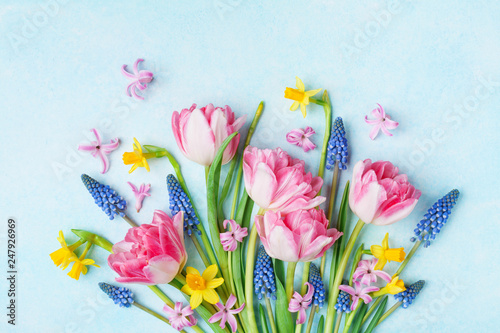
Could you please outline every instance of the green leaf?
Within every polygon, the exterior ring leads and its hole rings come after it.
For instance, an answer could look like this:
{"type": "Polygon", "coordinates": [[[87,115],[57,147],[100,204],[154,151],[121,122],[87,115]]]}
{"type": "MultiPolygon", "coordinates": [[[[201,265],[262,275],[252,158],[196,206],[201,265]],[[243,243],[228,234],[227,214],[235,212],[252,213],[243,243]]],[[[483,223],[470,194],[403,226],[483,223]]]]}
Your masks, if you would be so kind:
{"type": "Polygon", "coordinates": [[[285,289],[282,284],[279,278],[276,278],[276,286],[277,290],[276,294],[277,298],[275,306],[275,311],[276,323],[279,333],[287,333],[294,332],[295,326],[291,314],[288,310],[288,303],[286,294],[285,289]]]}
{"type": "Polygon", "coordinates": [[[269,333],[269,331],[266,316],[263,306],[260,303],[259,306],[259,315],[262,329],[263,333],[269,333]]]}
{"type": "Polygon", "coordinates": [[[82,239],[100,247],[110,252],[112,252],[112,248],[113,244],[106,239],[102,237],[88,231],[84,230],[75,229],[71,229],[72,232],[76,235],[82,239]]]}
{"type": "Polygon", "coordinates": [[[273,267],[275,272],[275,276],[280,280],[282,284],[285,284],[285,270],[283,261],[274,258],[272,259],[273,263],[273,267]]]}
{"type": "Polygon", "coordinates": [[[358,248],[355,254],[354,258],[352,262],[352,266],[351,268],[349,280],[351,286],[352,277],[355,272],[356,268],[357,270],[358,262],[360,261],[364,247],[364,244],[361,244],[358,248]]]}
{"type": "Polygon", "coordinates": [[[320,318],[317,328],[316,332],[321,333],[323,332],[324,328],[324,318],[323,314],[320,318]]]}
{"type": "Polygon", "coordinates": [[[236,153],[231,162],[230,165],[220,196],[218,210],[219,208],[219,215],[222,215],[223,211],[222,210],[225,199],[226,199],[230,189],[234,172],[237,165],[238,159],[238,153],[236,153]]]}
{"type": "Polygon", "coordinates": [[[164,148],[151,145],[143,145],[142,147],[146,149],[149,153],[155,153],[156,155],[156,157],[160,157],[164,156],[163,154],[159,154],[157,153],[162,153],[166,151],[166,149],[164,148]]]}
{"type": "Polygon", "coordinates": [[[386,306],[389,297],[385,296],[383,301],[381,302],[370,323],[365,332],[366,333],[371,333],[377,325],[378,322],[384,313],[386,306]]]}
{"type": "Polygon", "coordinates": [[[362,324],[362,320],[364,317],[367,311],[368,307],[363,301],[359,309],[356,314],[356,316],[353,322],[352,326],[351,333],[358,333],[360,329],[362,324]]]}
{"type": "MultiPolygon", "coordinates": [[[[344,190],[340,208],[337,221],[338,231],[345,233],[341,238],[338,247],[336,262],[335,272],[337,272],[338,264],[339,264],[345,249],[345,245],[349,237],[346,233],[347,217],[347,213],[349,209],[348,199],[349,193],[350,183],[351,182],[347,181],[344,190]]],[[[330,275],[333,276],[334,274],[330,275]]]]}

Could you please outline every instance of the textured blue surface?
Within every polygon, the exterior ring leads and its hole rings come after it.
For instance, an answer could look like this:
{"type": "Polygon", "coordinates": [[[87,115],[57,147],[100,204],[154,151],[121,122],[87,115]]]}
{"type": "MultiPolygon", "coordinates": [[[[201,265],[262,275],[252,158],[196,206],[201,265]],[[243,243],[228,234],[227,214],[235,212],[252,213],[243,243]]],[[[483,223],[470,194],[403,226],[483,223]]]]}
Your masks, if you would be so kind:
{"type": "MultiPolygon", "coordinates": [[[[3,1],[0,5],[0,106],[2,130],[0,211],[4,222],[11,216],[18,222],[18,327],[7,327],[5,314],[1,315],[0,332],[167,332],[166,324],[133,307],[126,309],[116,307],[96,285],[101,281],[113,283],[114,274],[107,268],[105,251],[93,249],[90,254],[102,268],[90,267],[88,275],[75,282],[51,263],[48,254],[58,248],[56,237],[59,229],[82,228],[98,232],[114,242],[121,240],[128,226],[118,218],[110,222],[94,203],[79,179],[83,172],[115,188],[132,206],[134,198],[126,182],[153,184],[140,214],[129,208],[130,216],[141,223],[150,222],[155,208],[169,211],[165,176],[173,171],[166,159],[151,161],[151,173],[141,169],[130,175],[120,159],[123,152],[131,150],[134,135],[141,143],[167,147],[179,158],[196,203],[204,213],[203,169],[186,160],[177,149],[170,127],[171,112],[196,104],[230,105],[237,114],[252,113],[262,99],[267,104],[253,144],[263,147],[281,146],[297,157],[307,157],[308,169],[316,171],[320,149],[305,154],[285,142],[285,134],[291,129],[311,125],[317,132],[312,141],[321,146],[323,113],[319,107],[310,107],[305,121],[299,112],[288,112],[290,102],[282,98],[285,86],[294,87],[296,75],[302,78],[308,89],[328,88],[335,116],[343,117],[350,149],[348,169],[341,174],[343,184],[351,175],[353,162],[365,158],[392,160],[424,194],[411,217],[388,227],[371,226],[362,232],[365,244],[380,243],[386,231],[391,233],[391,244],[409,249],[413,229],[431,204],[455,187],[462,193],[449,221],[431,247],[418,251],[402,277],[410,283],[423,279],[427,284],[411,308],[395,312],[380,328],[379,332],[493,332],[500,324],[496,309],[500,294],[498,274],[500,200],[498,194],[500,99],[500,1],[303,1],[298,2],[225,0],[207,1],[107,1],[103,4],[87,1],[3,1]],[[123,144],[110,155],[111,170],[102,177],[98,161],[75,151],[78,144],[86,141],[92,127],[99,128],[105,141],[118,136],[123,144]],[[155,79],[144,93],[146,100],[138,102],[125,96],[127,81],[119,71],[122,64],[132,65],[139,56],[145,59],[141,66],[154,72],[155,79]],[[373,142],[368,137],[370,128],[362,118],[380,102],[392,118],[400,123],[392,138],[381,135],[373,142]]],[[[136,301],[161,312],[162,302],[146,288],[132,285],[136,301]]],[[[6,223],[1,223],[0,271],[6,272],[6,223]]],[[[6,278],[0,278],[0,307],[6,311],[6,278]]],[[[173,298],[180,297],[166,288],[173,298]]]]}

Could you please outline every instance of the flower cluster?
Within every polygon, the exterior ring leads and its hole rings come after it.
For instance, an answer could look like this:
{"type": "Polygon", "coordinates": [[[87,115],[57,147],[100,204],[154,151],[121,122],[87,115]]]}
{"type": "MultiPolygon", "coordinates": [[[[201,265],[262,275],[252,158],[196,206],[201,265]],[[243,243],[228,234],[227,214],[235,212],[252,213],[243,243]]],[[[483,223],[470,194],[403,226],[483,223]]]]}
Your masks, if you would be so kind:
{"type": "Polygon", "coordinates": [[[112,285],[103,282],[99,282],[99,286],[102,291],[109,296],[109,298],[113,300],[113,302],[121,307],[130,307],[134,303],[133,294],[128,288],[122,287],[116,287],[112,285]]]}
{"type": "MultiPolygon", "coordinates": [[[[351,298],[350,294],[342,290],[341,290],[338,295],[337,302],[334,307],[337,311],[338,312],[343,312],[347,313],[351,312],[351,298]]],[[[348,282],[344,283],[347,284],[347,283],[348,282]]]]}
{"type": "Polygon", "coordinates": [[[202,234],[201,233],[197,226],[201,223],[195,213],[194,209],[189,198],[186,194],[177,180],[174,175],[170,174],[167,177],[167,187],[169,195],[169,207],[173,215],[175,215],[181,211],[184,212],[184,230],[190,237],[194,232],[198,234],[202,234]]]}
{"type": "Polygon", "coordinates": [[[259,300],[264,296],[276,300],[276,291],[275,276],[271,258],[269,256],[266,252],[264,246],[261,245],[259,248],[254,270],[254,287],[255,293],[259,300]]]}
{"type": "Polygon", "coordinates": [[[347,170],[348,147],[348,143],[345,135],[346,135],[343,122],[341,117],[337,117],[334,122],[332,128],[331,135],[328,144],[327,157],[327,161],[326,168],[330,170],[334,167],[336,162],[338,162],[338,166],[340,170],[347,170]]]}
{"type": "Polygon", "coordinates": [[[406,309],[410,305],[412,304],[416,297],[424,286],[425,282],[424,280],[421,280],[413,284],[404,291],[393,296],[399,302],[403,302],[402,306],[406,309]]]}
{"type": "Polygon", "coordinates": [[[425,241],[424,247],[428,247],[436,237],[448,220],[452,209],[456,203],[459,196],[459,190],[454,189],[436,202],[428,210],[424,217],[417,225],[417,227],[414,231],[416,237],[412,237],[410,241],[414,242],[418,239],[420,241],[425,241]]]}
{"type": "Polygon", "coordinates": [[[310,268],[309,277],[309,281],[314,288],[313,301],[310,305],[315,305],[321,308],[323,307],[325,298],[325,294],[326,294],[322,278],[320,274],[319,270],[315,264],[311,264],[310,268]]]}
{"type": "Polygon", "coordinates": [[[111,189],[108,185],[104,185],[100,183],[91,177],[85,174],[82,174],[81,177],[83,183],[87,189],[94,199],[95,202],[108,216],[110,220],[113,220],[116,215],[125,216],[126,202],[115,190],[111,189]]]}

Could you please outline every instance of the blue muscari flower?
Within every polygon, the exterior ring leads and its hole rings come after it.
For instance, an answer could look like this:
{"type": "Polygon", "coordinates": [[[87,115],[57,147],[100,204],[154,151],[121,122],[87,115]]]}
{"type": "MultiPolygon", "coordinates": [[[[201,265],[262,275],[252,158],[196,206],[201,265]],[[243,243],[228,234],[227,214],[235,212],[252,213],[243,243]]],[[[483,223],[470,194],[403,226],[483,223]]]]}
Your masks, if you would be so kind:
{"type": "Polygon", "coordinates": [[[310,268],[309,277],[309,281],[314,288],[313,302],[311,302],[310,306],[315,305],[319,306],[319,308],[322,308],[324,304],[325,296],[326,293],[324,287],[323,281],[321,277],[320,273],[316,265],[315,264],[311,264],[310,268]]]}
{"type": "Polygon", "coordinates": [[[134,302],[133,298],[133,294],[128,288],[122,287],[118,287],[102,282],[99,285],[100,289],[110,297],[113,300],[115,304],[117,304],[121,307],[130,307],[134,302]]]}
{"type": "Polygon", "coordinates": [[[394,295],[395,299],[399,302],[403,302],[402,306],[405,310],[412,303],[423,287],[425,283],[424,279],[412,284],[412,285],[404,291],[400,293],[394,295]]]}
{"type": "Polygon", "coordinates": [[[336,161],[338,161],[338,165],[340,170],[345,170],[347,169],[348,145],[347,140],[345,136],[345,132],[343,122],[341,117],[337,117],[333,123],[331,135],[328,143],[327,152],[327,158],[326,169],[331,170],[334,166],[336,161]]]}
{"type": "Polygon", "coordinates": [[[201,223],[195,213],[194,209],[189,198],[186,194],[177,180],[171,173],[167,177],[167,185],[169,196],[169,207],[171,211],[172,215],[176,215],[180,211],[184,211],[184,230],[190,237],[193,231],[200,235],[201,233],[197,226],[201,223]]]}
{"type": "MultiPolygon", "coordinates": [[[[348,313],[351,312],[351,300],[350,295],[346,292],[341,290],[338,295],[337,302],[334,307],[339,313],[342,312],[348,313]]],[[[347,285],[347,282],[343,283],[347,285]]]]}
{"type": "Polygon", "coordinates": [[[274,271],[271,258],[269,256],[262,245],[259,248],[258,254],[254,270],[254,287],[255,293],[258,297],[259,300],[262,299],[263,295],[276,301],[276,288],[274,271]]]}
{"type": "Polygon", "coordinates": [[[107,185],[103,185],[91,177],[83,173],[81,176],[82,181],[91,195],[94,199],[96,204],[108,215],[110,220],[113,220],[116,215],[125,216],[124,210],[126,209],[126,202],[117,192],[112,189],[107,185]]]}
{"type": "Polygon", "coordinates": [[[446,224],[452,209],[456,203],[459,196],[459,190],[454,189],[440,199],[430,208],[428,210],[423,219],[417,224],[417,228],[414,231],[416,237],[412,237],[410,241],[414,242],[418,239],[420,241],[425,241],[424,247],[428,247],[435,238],[438,233],[440,232],[442,227],[446,224]]]}

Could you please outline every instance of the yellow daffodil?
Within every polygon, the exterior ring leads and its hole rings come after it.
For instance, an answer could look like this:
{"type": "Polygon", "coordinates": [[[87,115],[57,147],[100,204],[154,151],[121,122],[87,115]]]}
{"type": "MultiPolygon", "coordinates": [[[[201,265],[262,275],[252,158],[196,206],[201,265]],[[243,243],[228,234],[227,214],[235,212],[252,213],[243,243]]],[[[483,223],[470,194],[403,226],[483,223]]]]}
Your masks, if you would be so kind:
{"type": "Polygon", "coordinates": [[[307,91],[305,91],[305,86],[300,78],[296,77],[296,85],[297,89],[287,87],[285,90],[285,98],[290,99],[294,101],[290,108],[291,111],[295,111],[300,106],[301,111],[304,118],[306,117],[306,107],[309,103],[309,98],[315,95],[323,89],[318,89],[307,91]]]}
{"type": "Polygon", "coordinates": [[[87,274],[88,270],[89,269],[85,266],[91,265],[97,267],[101,267],[97,265],[96,265],[94,260],[90,259],[83,259],[82,261],[82,257],[78,258],[74,257],[69,260],[73,262],[75,262],[74,263],[71,270],[68,274],[72,279],[79,280],[80,273],[87,274]]]}
{"type": "Polygon", "coordinates": [[[133,164],[132,168],[128,171],[131,173],[139,167],[144,167],[149,173],[150,169],[147,159],[157,156],[152,153],[144,153],[140,144],[135,137],[133,146],[134,152],[124,152],[122,159],[125,165],[133,164]]]}
{"type": "Polygon", "coordinates": [[[389,234],[387,233],[384,238],[382,242],[382,246],[376,245],[372,245],[370,248],[372,255],[376,257],[378,261],[375,267],[376,270],[382,270],[388,261],[402,262],[405,258],[406,253],[404,252],[404,248],[398,248],[390,249],[388,244],[389,234]]]}
{"type": "Polygon", "coordinates": [[[373,297],[378,297],[386,294],[390,294],[394,295],[404,291],[406,290],[406,288],[403,280],[400,280],[398,276],[393,276],[391,282],[387,283],[385,287],[384,287],[378,291],[373,293],[373,297]]]}
{"type": "Polygon", "coordinates": [[[81,240],[78,241],[72,245],[68,246],[65,240],[63,232],[59,230],[59,235],[57,238],[61,245],[61,249],[57,250],[50,254],[50,256],[56,266],[61,267],[64,271],[70,263],[70,259],[76,256],[73,251],[83,243],[81,240]]]}
{"type": "Polygon", "coordinates": [[[204,300],[211,304],[215,304],[219,301],[219,297],[214,289],[220,286],[224,282],[224,278],[215,278],[218,270],[216,265],[211,265],[205,269],[202,275],[195,268],[189,267],[186,268],[187,275],[186,278],[186,284],[182,287],[181,291],[190,296],[190,305],[192,309],[197,308],[202,302],[204,300]]]}

